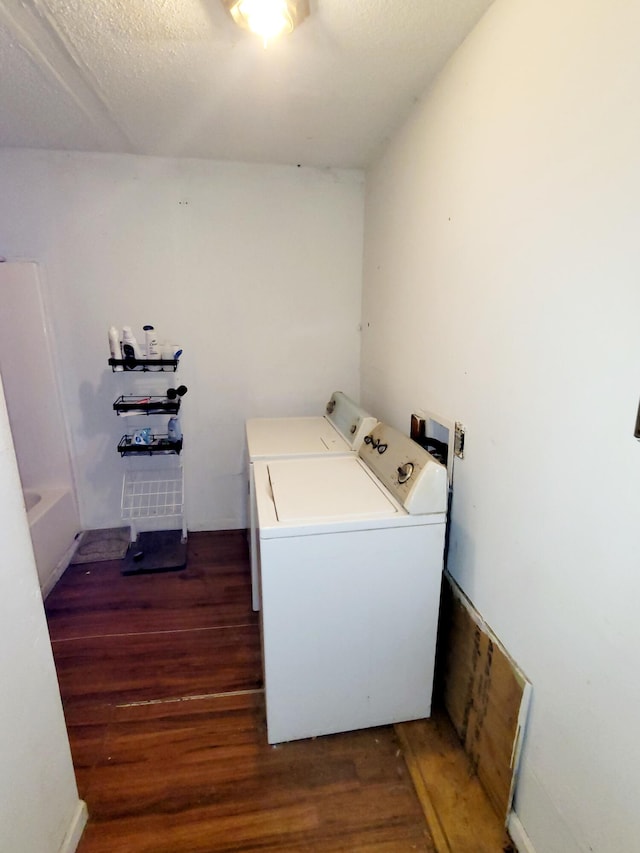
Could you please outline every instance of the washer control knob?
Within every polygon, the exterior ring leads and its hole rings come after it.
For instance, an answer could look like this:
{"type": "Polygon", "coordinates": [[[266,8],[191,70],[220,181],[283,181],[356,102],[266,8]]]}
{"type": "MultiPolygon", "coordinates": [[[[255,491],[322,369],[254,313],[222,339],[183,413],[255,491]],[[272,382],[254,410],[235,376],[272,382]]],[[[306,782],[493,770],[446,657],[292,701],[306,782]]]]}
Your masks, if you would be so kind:
{"type": "Polygon", "coordinates": [[[350,434],[354,435],[355,434],[357,429],[357,425],[355,423],[351,425],[350,430],[350,434]]]}
{"type": "Polygon", "coordinates": [[[334,399],[331,399],[326,405],[326,413],[328,414],[332,414],[335,408],[336,403],[334,399]]]}
{"type": "Polygon", "coordinates": [[[412,462],[408,462],[401,466],[397,468],[398,476],[398,484],[404,484],[409,480],[412,475],[414,470],[414,466],[412,462]]]}

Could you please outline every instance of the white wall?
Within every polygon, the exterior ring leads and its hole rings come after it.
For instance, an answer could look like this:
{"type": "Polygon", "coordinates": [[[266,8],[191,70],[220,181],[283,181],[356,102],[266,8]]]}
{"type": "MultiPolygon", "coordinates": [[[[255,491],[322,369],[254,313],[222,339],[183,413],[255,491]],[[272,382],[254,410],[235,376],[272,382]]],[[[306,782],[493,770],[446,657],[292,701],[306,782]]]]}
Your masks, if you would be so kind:
{"type": "Polygon", "coordinates": [[[44,310],[41,299],[37,265],[30,263],[1,263],[0,268],[0,298],[3,308],[0,323],[0,361],[7,405],[23,488],[37,489],[43,486],[61,486],[73,488],[65,426],[59,401],[57,377],[51,357],[44,310]]]}
{"type": "Polygon", "coordinates": [[[85,528],[120,525],[120,497],[123,462],[115,452],[118,439],[131,423],[117,418],[111,407],[119,393],[164,392],[174,376],[113,374],[108,367],[107,328],[127,324],[140,332],[144,323],[153,323],[162,337],[184,346],[183,360],[174,381],[188,386],[181,417],[185,438],[184,458],[188,527],[193,530],[245,526],[244,421],[248,416],[319,413],[331,392],[338,388],[357,398],[359,390],[359,330],[361,288],[363,175],[358,172],[116,156],[4,150],[0,152],[0,253],[8,257],[37,259],[43,266],[66,413],[69,420],[82,521],[85,528]]]}
{"type": "Polygon", "coordinates": [[[2,308],[0,319],[0,366],[11,430],[23,490],[30,490],[40,495],[41,501],[28,518],[35,559],[43,596],[51,589],[66,566],[76,536],[80,528],[67,436],[68,432],[63,416],[58,379],[59,373],[53,360],[41,292],[39,270],[35,263],[0,263],[0,297],[2,308]]]}
{"type": "Polygon", "coordinates": [[[84,811],[78,796],[37,574],[32,551],[2,387],[0,382],[0,513],[3,550],[0,572],[0,799],[0,849],[15,853],[55,853],[75,849],[70,839],[81,827],[84,811]]]}
{"type": "Polygon", "coordinates": [[[367,177],[362,365],[363,405],[407,431],[412,408],[429,408],[467,426],[466,458],[456,466],[449,569],[533,682],[534,697],[516,802],[517,815],[538,853],[637,850],[640,824],[637,800],[640,637],[640,444],[632,437],[640,387],[640,122],[639,3],[587,0],[497,0],[367,177]]]}

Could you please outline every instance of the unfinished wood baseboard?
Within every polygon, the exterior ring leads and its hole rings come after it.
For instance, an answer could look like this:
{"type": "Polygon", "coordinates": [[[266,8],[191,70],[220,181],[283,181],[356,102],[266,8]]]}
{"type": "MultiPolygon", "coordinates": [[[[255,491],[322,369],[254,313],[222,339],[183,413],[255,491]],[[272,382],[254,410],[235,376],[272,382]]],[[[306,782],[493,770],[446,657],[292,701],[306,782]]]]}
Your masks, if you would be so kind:
{"type": "Polygon", "coordinates": [[[505,827],[510,813],[522,737],[532,687],[497,639],[451,578],[444,573],[438,644],[437,678],[434,687],[434,711],[431,718],[396,725],[396,731],[438,853],[501,853],[515,850],[505,827]]]}
{"type": "Polygon", "coordinates": [[[445,711],[437,709],[430,719],[396,724],[395,729],[433,840],[438,853],[502,853],[513,849],[504,828],[504,821],[495,812],[471,764],[445,711]]]}
{"type": "Polygon", "coordinates": [[[438,648],[439,689],[449,716],[474,770],[477,774],[497,814],[505,825],[510,813],[523,733],[531,692],[531,685],[482,618],[452,579],[446,573],[443,579],[438,648]]]}

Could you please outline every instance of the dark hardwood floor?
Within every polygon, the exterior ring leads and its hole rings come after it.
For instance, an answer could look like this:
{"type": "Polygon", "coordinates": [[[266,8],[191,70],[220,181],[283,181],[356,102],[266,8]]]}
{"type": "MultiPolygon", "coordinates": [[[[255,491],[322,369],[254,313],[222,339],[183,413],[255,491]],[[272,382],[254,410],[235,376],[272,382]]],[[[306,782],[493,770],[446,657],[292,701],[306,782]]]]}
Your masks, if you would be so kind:
{"type": "Polygon", "coordinates": [[[221,851],[354,851],[358,853],[393,853],[435,850],[392,726],[271,746],[267,745],[261,676],[259,621],[251,609],[248,555],[243,532],[190,534],[188,568],[178,572],[122,577],[119,561],[70,566],[47,599],[46,610],[81,798],[87,802],[90,818],[77,853],[217,853],[221,851]]]}

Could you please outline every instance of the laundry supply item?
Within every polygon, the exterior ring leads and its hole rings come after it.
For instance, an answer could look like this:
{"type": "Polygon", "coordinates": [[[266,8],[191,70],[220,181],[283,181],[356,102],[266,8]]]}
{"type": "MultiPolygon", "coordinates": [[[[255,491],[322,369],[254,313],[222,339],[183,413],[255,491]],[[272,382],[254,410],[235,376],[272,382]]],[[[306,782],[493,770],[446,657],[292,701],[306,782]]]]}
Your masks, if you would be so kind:
{"type": "MultiPolygon", "coordinates": [[[[149,360],[159,360],[161,357],[161,352],[156,331],[152,325],[144,325],[143,328],[145,335],[145,340],[146,358],[149,360]]],[[[149,370],[156,371],[162,370],[162,367],[158,365],[149,366],[149,370]]]]}
{"type": "Polygon", "coordinates": [[[150,445],[152,442],[152,433],[150,428],[143,428],[135,431],[133,435],[133,443],[139,445],[150,445]]]}
{"type": "Polygon", "coordinates": [[[143,356],[140,348],[130,326],[123,326],[122,339],[122,351],[124,359],[131,359],[142,360],[143,356]]]}
{"type": "Polygon", "coordinates": [[[168,422],[168,437],[170,441],[177,442],[182,439],[182,433],[179,418],[175,417],[171,417],[168,422]]]}
{"type": "MultiPolygon", "coordinates": [[[[108,338],[111,358],[119,360],[122,359],[122,353],[120,341],[120,335],[117,328],[115,326],[111,326],[108,331],[108,338]]],[[[119,365],[114,367],[115,371],[119,372],[123,370],[123,366],[119,365]]]]}

